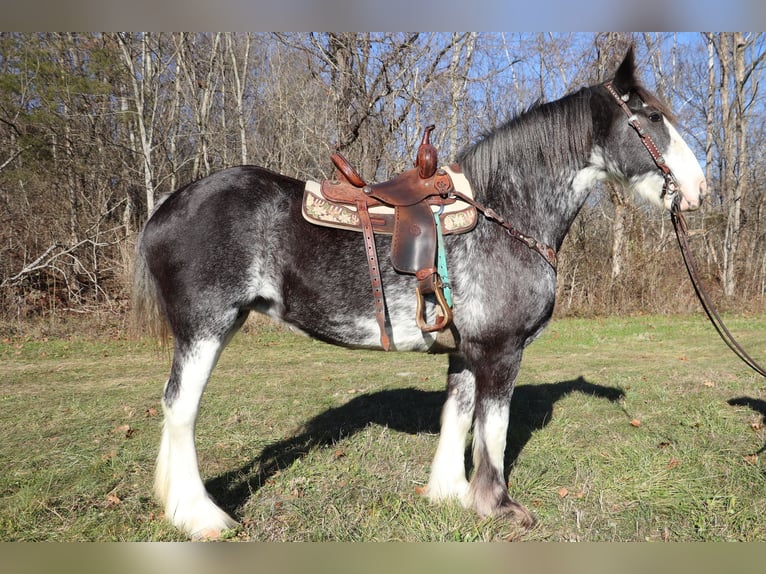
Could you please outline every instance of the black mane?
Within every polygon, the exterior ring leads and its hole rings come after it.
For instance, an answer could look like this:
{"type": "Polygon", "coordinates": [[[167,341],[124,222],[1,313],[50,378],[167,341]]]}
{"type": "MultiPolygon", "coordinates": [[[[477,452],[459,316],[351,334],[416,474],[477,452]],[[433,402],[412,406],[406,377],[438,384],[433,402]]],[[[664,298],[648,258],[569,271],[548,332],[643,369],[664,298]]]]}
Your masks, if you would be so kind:
{"type": "Polygon", "coordinates": [[[535,105],[484,135],[474,144],[466,148],[459,154],[457,161],[469,175],[473,185],[482,193],[496,186],[508,187],[514,174],[524,174],[539,173],[543,170],[560,172],[562,168],[570,167],[578,170],[585,162],[590,151],[593,138],[593,126],[590,102],[593,88],[584,88],[555,101],[535,105]]]}

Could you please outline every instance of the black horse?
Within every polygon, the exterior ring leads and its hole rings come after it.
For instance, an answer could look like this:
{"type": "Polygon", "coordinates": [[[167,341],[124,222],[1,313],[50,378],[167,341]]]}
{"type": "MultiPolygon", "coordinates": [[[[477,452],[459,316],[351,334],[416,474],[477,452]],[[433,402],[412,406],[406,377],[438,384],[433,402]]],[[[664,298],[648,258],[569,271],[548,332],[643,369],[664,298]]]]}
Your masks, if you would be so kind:
{"type": "MultiPolygon", "coordinates": [[[[179,189],[161,201],[146,224],[138,245],[135,285],[137,311],[145,320],[164,322],[174,337],[173,361],[162,399],[165,417],[154,487],[169,520],[195,538],[214,538],[236,522],[210,499],[198,472],[194,433],[200,398],[221,352],[252,310],[263,313],[324,341],[351,347],[380,348],[380,333],[374,315],[363,242],[356,233],[311,225],[300,216],[305,183],[255,166],[229,168],[179,189]]],[[[629,51],[611,82],[584,88],[559,100],[538,105],[490,132],[456,159],[479,201],[493,209],[515,228],[558,251],[571,224],[597,180],[614,180],[665,208],[694,209],[700,205],[705,188],[704,175],[695,156],[673,127],[670,113],[636,78],[633,50],[629,51]]],[[[507,515],[526,527],[534,521],[528,510],[509,497],[503,469],[511,397],[524,348],[543,331],[554,309],[556,270],[538,253],[512,238],[496,223],[482,218],[472,232],[445,238],[459,345],[449,351],[447,394],[441,418],[441,434],[425,493],[433,501],[455,498],[482,515],[507,515]],[[465,471],[465,443],[473,423],[473,474],[469,483],[465,471]]],[[[387,325],[392,349],[429,352],[438,348],[434,335],[422,332],[415,324],[414,280],[382,264],[382,280],[388,312],[387,325]]],[[[380,253],[387,253],[387,239],[379,238],[380,253]]],[[[428,302],[426,312],[433,318],[434,302],[428,302]]]]}

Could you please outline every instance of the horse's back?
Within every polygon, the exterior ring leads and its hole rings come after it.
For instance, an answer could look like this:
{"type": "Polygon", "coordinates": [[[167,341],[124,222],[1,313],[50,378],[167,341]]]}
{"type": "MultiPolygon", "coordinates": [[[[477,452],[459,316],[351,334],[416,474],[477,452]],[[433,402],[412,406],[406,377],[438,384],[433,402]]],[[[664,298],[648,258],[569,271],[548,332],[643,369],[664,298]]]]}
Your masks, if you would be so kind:
{"type": "Polygon", "coordinates": [[[158,230],[162,227],[184,226],[189,223],[214,225],[219,222],[215,214],[250,213],[261,208],[263,203],[283,202],[303,187],[304,183],[261,167],[245,165],[225,169],[193,182],[171,193],[155,210],[146,225],[147,230],[158,230]]]}

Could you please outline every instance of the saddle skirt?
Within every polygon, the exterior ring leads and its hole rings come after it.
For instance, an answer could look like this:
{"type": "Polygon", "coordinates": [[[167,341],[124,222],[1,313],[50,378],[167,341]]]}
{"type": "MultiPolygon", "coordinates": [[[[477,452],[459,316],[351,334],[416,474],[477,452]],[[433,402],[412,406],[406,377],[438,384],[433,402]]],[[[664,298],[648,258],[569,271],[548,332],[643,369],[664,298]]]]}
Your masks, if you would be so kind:
{"type": "MultiPolygon", "coordinates": [[[[315,225],[362,232],[362,225],[355,205],[334,203],[326,199],[322,193],[322,183],[308,180],[305,185],[302,208],[302,214],[305,220],[315,225]]],[[[430,205],[434,214],[440,213],[441,230],[444,235],[466,233],[475,227],[478,218],[476,208],[456,198],[454,202],[443,205],[430,205]]],[[[395,215],[395,206],[376,205],[368,208],[369,215],[375,233],[390,235],[394,233],[395,215]]],[[[441,168],[449,174],[455,190],[473,199],[473,194],[469,181],[455,165],[441,168]]]]}

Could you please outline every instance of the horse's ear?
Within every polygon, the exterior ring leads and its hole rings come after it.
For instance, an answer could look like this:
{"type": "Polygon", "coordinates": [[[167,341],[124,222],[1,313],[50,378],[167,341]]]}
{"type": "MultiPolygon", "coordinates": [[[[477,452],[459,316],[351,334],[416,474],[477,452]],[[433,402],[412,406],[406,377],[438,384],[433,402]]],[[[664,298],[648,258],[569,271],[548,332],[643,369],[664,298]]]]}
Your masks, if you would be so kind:
{"type": "Polygon", "coordinates": [[[639,83],[636,77],[636,68],[634,48],[631,44],[622,62],[615,73],[613,83],[620,93],[627,93],[639,83]]]}

